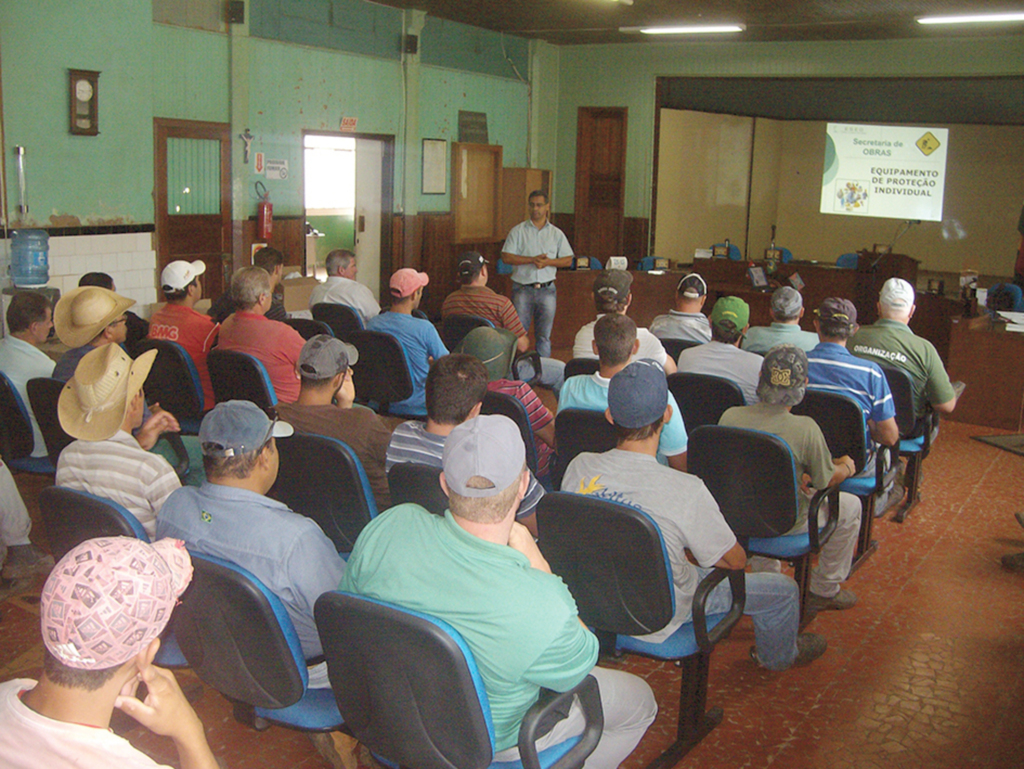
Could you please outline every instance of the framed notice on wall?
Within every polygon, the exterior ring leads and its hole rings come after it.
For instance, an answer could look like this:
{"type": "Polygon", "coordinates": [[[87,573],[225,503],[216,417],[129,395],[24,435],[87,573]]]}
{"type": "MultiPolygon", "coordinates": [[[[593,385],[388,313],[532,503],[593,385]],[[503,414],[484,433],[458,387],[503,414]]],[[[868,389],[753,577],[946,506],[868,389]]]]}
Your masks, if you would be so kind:
{"type": "Polygon", "coordinates": [[[447,169],[446,165],[447,141],[439,139],[422,139],[422,194],[447,194],[447,169]]]}

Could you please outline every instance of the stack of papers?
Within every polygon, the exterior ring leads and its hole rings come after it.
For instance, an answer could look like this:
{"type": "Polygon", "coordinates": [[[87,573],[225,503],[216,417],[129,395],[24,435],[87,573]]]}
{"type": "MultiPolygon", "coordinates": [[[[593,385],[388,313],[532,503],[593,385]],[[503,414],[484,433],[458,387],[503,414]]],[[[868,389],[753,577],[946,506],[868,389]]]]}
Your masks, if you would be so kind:
{"type": "Polygon", "coordinates": [[[1019,312],[1001,311],[998,314],[1000,318],[1007,321],[1006,330],[1011,332],[1024,333],[1024,313],[1019,312]]]}

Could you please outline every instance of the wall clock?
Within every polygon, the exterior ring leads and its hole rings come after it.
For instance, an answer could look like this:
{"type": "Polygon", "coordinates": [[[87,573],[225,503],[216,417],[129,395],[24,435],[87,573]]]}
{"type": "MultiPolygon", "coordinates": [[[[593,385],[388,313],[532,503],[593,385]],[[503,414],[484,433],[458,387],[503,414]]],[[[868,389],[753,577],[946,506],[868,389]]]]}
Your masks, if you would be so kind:
{"type": "Polygon", "coordinates": [[[69,129],[71,134],[80,135],[95,136],[99,134],[98,125],[98,81],[100,73],[96,71],[69,69],[68,74],[70,111],[69,116],[69,129]]]}

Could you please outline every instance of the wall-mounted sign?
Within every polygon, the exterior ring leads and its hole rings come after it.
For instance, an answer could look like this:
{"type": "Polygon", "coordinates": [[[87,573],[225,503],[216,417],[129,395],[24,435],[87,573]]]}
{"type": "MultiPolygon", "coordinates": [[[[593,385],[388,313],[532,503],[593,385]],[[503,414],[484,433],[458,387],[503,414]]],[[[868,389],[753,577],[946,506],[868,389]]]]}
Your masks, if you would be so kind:
{"type": "Polygon", "coordinates": [[[255,155],[255,160],[254,169],[255,173],[260,175],[264,174],[265,170],[265,157],[263,152],[256,152],[255,155]]]}
{"type": "Polygon", "coordinates": [[[288,178],[288,160],[279,160],[267,159],[265,162],[265,174],[267,179],[271,179],[284,180],[288,178]]]}
{"type": "Polygon", "coordinates": [[[347,132],[355,132],[357,127],[357,117],[343,116],[340,123],[340,131],[347,132]]]}

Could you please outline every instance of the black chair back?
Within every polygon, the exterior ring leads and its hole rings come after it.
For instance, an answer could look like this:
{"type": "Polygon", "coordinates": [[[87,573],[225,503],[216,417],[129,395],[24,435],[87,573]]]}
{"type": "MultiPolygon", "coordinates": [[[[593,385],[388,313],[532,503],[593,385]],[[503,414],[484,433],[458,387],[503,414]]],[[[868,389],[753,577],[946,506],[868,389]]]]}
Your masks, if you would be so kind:
{"type": "Polygon", "coordinates": [[[702,426],[690,434],[687,459],[688,471],[702,479],[718,504],[724,517],[738,538],[761,537],[775,537],[786,533],[795,525],[799,509],[798,486],[793,455],[788,445],[780,437],[759,431],[717,426],[702,426]]]}
{"type": "Polygon", "coordinates": [[[350,552],[358,535],[366,524],[378,513],[362,464],[350,447],[340,441],[324,436],[297,433],[276,441],[280,461],[278,476],[267,496],[286,504],[295,512],[315,520],[339,552],[350,552]]]}
{"type": "Polygon", "coordinates": [[[214,348],[208,355],[207,362],[215,398],[218,403],[230,400],[248,400],[269,413],[277,403],[277,398],[266,370],[258,359],[245,353],[214,348]]]}
{"type": "Polygon", "coordinates": [[[394,464],[387,474],[392,505],[411,503],[418,504],[436,515],[443,516],[448,506],[448,499],[439,483],[441,468],[413,462],[394,464]]]}
{"type": "Polygon", "coordinates": [[[162,408],[174,414],[180,423],[184,420],[201,421],[205,407],[214,404],[205,404],[201,385],[194,362],[182,346],[170,340],[145,339],[137,344],[137,355],[152,349],[157,349],[157,355],[145,383],[145,392],[147,400],[152,403],[159,403],[162,408]]]}
{"type": "Polygon", "coordinates": [[[29,456],[34,448],[34,438],[26,407],[12,382],[0,371],[0,424],[0,457],[9,463],[15,459],[29,456]]]}
{"type": "Polygon", "coordinates": [[[412,382],[405,356],[401,346],[393,335],[374,331],[357,331],[351,333],[347,340],[359,350],[359,361],[352,367],[354,383],[357,395],[361,401],[373,401],[379,404],[379,412],[386,413],[388,404],[408,399],[413,393],[412,382]]]}
{"type": "Polygon", "coordinates": [[[480,316],[456,314],[444,317],[442,321],[441,337],[447,349],[453,351],[470,331],[479,327],[494,327],[493,323],[487,319],[480,316]]]}
{"type": "Polygon", "coordinates": [[[792,414],[810,416],[821,429],[832,457],[849,456],[854,459],[857,473],[862,472],[867,458],[866,429],[863,413],[860,406],[850,398],[840,394],[826,391],[807,389],[802,402],[792,408],[792,414]]]}
{"type": "Polygon", "coordinates": [[[31,408],[42,433],[51,464],[56,467],[61,451],[75,439],[66,433],[60,424],[57,407],[60,395],[66,383],[60,380],[51,378],[36,378],[28,381],[27,388],[31,408]]]}
{"type": "Polygon", "coordinates": [[[324,334],[331,336],[335,336],[334,332],[331,326],[325,322],[319,320],[304,318],[288,318],[284,322],[298,332],[303,339],[308,340],[317,335],[324,334]]]}
{"type": "Polygon", "coordinates": [[[659,529],[651,518],[637,509],[591,496],[556,492],[544,495],[538,505],[537,515],[540,547],[553,572],[564,580],[577,603],[581,619],[589,626],[621,635],[647,635],[663,628],[673,617],[673,588],[659,529]]]}
{"type": "Polygon", "coordinates": [[[598,359],[584,358],[574,358],[567,362],[564,371],[564,379],[568,379],[572,376],[593,374],[599,370],[600,365],[598,359]]]}
{"type": "Polygon", "coordinates": [[[731,407],[746,405],[741,388],[734,382],[717,376],[680,372],[668,376],[668,387],[679,406],[686,431],[691,432],[704,425],[717,425],[723,413],[731,407]]]}
{"type": "Polygon", "coordinates": [[[527,466],[536,475],[538,468],[538,459],[534,434],[529,418],[523,403],[513,396],[502,393],[488,391],[484,398],[481,413],[489,415],[496,414],[505,416],[513,420],[519,428],[525,445],[527,466]]]}
{"type": "Polygon", "coordinates": [[[192,553],[194,572],[192,582],[174,613],[173,626],[178,643],[189,665],[202,681],[230,699],[258,707],[281,708],[296,703],[302,696],[305,688],[298,665],[305,664],[293,629],[289,640],[282,626],[291,628],[291,621],[279,599],[271,593],[250,573],[223,560],[192,553]]]}
{"type": "Polygon", "coordinates": [[[364,330],[364,325],[359,313],[350,306],[332,303],[318,303],[311,308],[312,315],[314,320],[327,324],[332,330],[335,337],[350,342],[349,335],[354,332],[364,330]]]}
{"type": "Polygon", "coordinates": [[[49,486],[39,493],[39,504],[44,527],[53,556],[57,561],[76,546],[87,540],[99,537],[130,537],[149,542],[147,534],[137,519],[121,505],[88,493],[57,486],[49,486]]]}
{"type": "Polygon", "coordinates": [[[699,346],[702,342],[691,340],[687,340],[671,338],[658,338],[669,357],[675,362],[678,358],[680,353],[684,350],[692,347],[699,346]]]}
{"type": "Polygon", "coordinates": [[[918,437],[923,434],[922,424],[927,420],[918,420],[915,413],[913,389],[913,383],[909,373],[902,369],[886,365],[881,365],[884,374],[893,397],[896,414],[896,421],[900,436],[904,439],[918,437]]]}
{"type": "Polygon", "coordinates": [[[428,769],[485,769],[492,761],[492,748],[484,713],[471,667],[471,659],[439,620],[376,601],[339,592],[327,592],[316,601],[315,616],[339,710],[357,740],[396,765],[428,769]]]}
{"type": "Polygon", "coordinates": [[[565,409],[557,413],[555,426],[557,453],[551,479],[555,489],[560,489],[562,478],[568,465],[580,452],[603,452],[615,447],[617,442],[614,427],[606,420],[604,412],[579,409],[565,409]]]}

